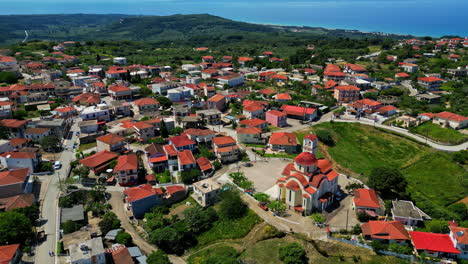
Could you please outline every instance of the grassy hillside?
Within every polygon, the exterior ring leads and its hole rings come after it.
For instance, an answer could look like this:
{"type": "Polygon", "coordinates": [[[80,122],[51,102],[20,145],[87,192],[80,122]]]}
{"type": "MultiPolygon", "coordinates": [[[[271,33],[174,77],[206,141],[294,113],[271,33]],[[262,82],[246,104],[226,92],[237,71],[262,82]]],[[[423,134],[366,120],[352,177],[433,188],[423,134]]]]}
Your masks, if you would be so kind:
{"type": "Polygon", "coordinates": [[[403,137],[381,131],[370,126],[358,124],[340,123],[325,123],[313,127],[313,130],[324,129],[331,131],[336,144],[326,148],[326,152],[332,157],[335,163],[339,164],[340,170],[365,180],[373,168],[380,166],[399,167],[409,183],[409,194],[421,208],[435,215],[442,215],[448,213],[445,207],[468,195],[468,174],[466,170],[452,160],[451,153],[437,151],[403,137]]]}
{"type": "MultiPolygon", "coordinates": [[[[261,25],[235,21],[206,14],[161,16],[100,15],[72,14],[70,15],[16,15],[0,16],[0,27],[3,33],[0,37],[0,44],[8,44],[21,42],[25,35],[24,31],[27,30],[31,39],[64,41],[62,40],[123,40],[169,42],[173,41],[196,44],[208,43],[226,43],[243,41],[256,42],[271,39],[276,41],[280,40],[286,43],[297,44],[297,41],[305,41],[313,39],[334,38],[338,37],[363,39],[368,38],[384,38],[380,35],[346,30],[329,30],[321,28],[261,25]]],[[[401,38],[404,36],[390,35],[394,38],[401,38]]]]}

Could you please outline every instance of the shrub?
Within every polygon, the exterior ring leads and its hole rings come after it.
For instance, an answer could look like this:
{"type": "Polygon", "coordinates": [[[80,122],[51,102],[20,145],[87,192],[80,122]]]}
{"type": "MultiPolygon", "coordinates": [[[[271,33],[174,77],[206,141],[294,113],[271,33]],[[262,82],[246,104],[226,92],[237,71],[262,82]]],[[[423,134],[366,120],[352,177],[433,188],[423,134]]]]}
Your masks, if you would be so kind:
{"type": "Polygon", "coordinates": [[[120,228],[121,224],[120,221],[115,214],[116,213],[110,212],[108,212],[103,215],[102,219],[98,224],[101,230],[102,234],[106,234],[111,230],[120,228]]]}
{"type": "Polygon", "coordinates": [[[412,250],[409,246],[405,246],[394,243],[388,246],[388,250],[399,254],[403,254],[408,255],[412,254],[412,250]]]}
{"type": "Polygon", "coordinates": [[[269,202],[269,195],[268,195],[264,193],[256,193],[254,196],[255,199],[261,203],[265,203],[264,204],[269,202]]]}
{"type": "Polygon", "coordinates": [[[286,205],[283,203],[279,201],[272,201],[268,206],[269,209],[273,212],[279,215],[281,215],[285,212],[286,208],[286,205]]]}
{"type": "Polygon", "coordinates": [[[148,264],[171,264],[171,262],[169,260],[168,255],[161,250],[156,250],[158,251],[154,251],[148,256],[147,261],[148,264]]]}
{"type": "Polygon", "coordinates": [[[236,219],[241,217],[245,215],[247,211],[247,206],[240,196],[239,192],[235,190],[226,190],[222,195],[222,199],[220,205],[220,213],[221,217],[231,219],[236,219]]]}
{"type": "Polygon", "coordinates": [[[299,244],[295,242],[293,242],[279,248],[279,257],[282,262],[286,264],[298,264],[307,263],[306,253],[302,246],[299,244]]]}
{"type": "Polygon", "coordinates": [[[383,250],[386,250],[387,246],[379,241],[377,241],[375,240],[371,242],[370,245],[375,252],[383,250]]]}
{"type": "Polygon", "coordinates": [[[131,246],[133,241],[131,235],[128,233],[123,231],[119,231],[116,237],[116,241],[117,243],[122,244],[126,246],[131,246]]]}
{"type": "Polygon", "coordinates": [[[326,219],[322,214],[318,213],[315,213],[310,216],[312,220],[316,223],[323,223],[327,220],[326,219]]]}
{"type": "Polygon", "coordinates": [[[368,222],[370,220],[370,216],[367,213],[363,212],[358,212],[357,215],[358,220],[361,222],[368,222]]]}
{"type": "Polygon", "coordinates": [[[64,234],[69,234],[79,230],[81,227],[82,226],[78,223],[71,220],[68,220],[62,224],[62,227],[64,234]]]}
{"type": "Polygon", "coordinates": [[[333,146],[334,145],[334,141],[332,137],[330,132],[328,130],[320,129],[321,130],[317,130],[316,133],[317,136],[320,141],[329,146],[333,146]]]}

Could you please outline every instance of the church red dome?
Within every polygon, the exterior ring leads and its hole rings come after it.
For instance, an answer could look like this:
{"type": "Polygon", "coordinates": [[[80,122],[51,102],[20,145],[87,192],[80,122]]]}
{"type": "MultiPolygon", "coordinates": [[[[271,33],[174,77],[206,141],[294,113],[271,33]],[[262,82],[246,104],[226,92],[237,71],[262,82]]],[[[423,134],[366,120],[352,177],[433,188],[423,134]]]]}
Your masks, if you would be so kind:
{"type": "Polygon", "coordinates": [[[297,156],[296,157],[294,160],[296,163],[301,165],[308,166],[313,165],[317,163],[317,160],[314,154],[307,152],[303,152],[297,156]]]}

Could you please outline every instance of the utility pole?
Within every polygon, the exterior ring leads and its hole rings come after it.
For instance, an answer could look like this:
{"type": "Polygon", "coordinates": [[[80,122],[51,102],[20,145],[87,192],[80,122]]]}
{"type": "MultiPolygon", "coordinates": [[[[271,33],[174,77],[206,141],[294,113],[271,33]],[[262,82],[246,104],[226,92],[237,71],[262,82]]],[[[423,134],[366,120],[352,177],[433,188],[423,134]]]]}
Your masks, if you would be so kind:
{"type": "Polygon", "coordinates": [[[346,228],[344,229],[348,230],[348,223],[349,211],[349,207],[348,210],[346,212],[346,228]]]}

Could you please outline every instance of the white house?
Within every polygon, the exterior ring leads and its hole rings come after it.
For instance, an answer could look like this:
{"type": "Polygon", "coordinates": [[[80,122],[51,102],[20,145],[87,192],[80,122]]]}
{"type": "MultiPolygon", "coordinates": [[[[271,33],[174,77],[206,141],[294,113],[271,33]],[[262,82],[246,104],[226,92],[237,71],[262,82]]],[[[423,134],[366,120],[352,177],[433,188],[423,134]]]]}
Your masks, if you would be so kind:
{"type": "Polygon", "coordinates": [[[244,82],[244,76],[238,73],[234,73],[229,75],[223,76],[218,78],[218,83],[222,85],[228,85],[229,87],[233,87],[242,85],[244,82]]]}
{"type": "Polygon", "coordinates": [[[82,111],[80,115],[83,120],[91,120],[106,121],[110,121],[111,112],[109,108],[108,108],[106,104],[100,104],[96,106],[91,106],[86,108],[82,111]]]}
{"type": "Polygon", "coordinates": [[[75,244],[70,245],[68,249],[69,253],[69,260],[71,264],[106,264],[105,250],[104,249],[102,239],[101,237],[97,237],[92,239],[88,240],[75,244]]]}

